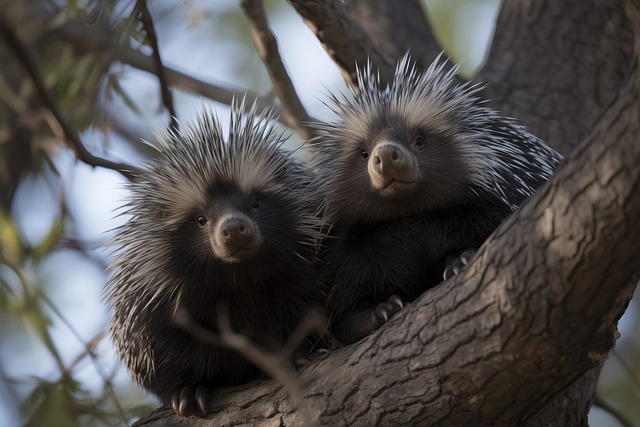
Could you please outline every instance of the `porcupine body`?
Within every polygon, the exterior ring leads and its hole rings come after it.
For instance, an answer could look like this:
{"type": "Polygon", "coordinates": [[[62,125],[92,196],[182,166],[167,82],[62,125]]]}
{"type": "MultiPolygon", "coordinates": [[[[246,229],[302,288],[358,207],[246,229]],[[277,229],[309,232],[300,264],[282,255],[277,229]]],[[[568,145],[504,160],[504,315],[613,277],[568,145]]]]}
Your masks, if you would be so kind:
{"type": "Polygon", "coordinates": [[[393,81],[384,89],[370,66],[358,72],[359,87],[346,97],[332,96],[333,108],[339,117],[336,121],[317,125],[319,137],[314,141],[314,163],[321,180],[326,201],[326,216],[332,224],[333,238],[327,239],[323,263],[330,292],[328,307],[337,338],[345,343],[356,341],[382,324],[407,301],[411,301],[429,288],[441,282],[447,259],[478,248],[503,220],[548,179],[562,157],[521,126],[486,106],[476,95],[480,87],[455,83],[456,68],[446,73],[444,62],[437,60],[424,72],[418,72],[406,55],[398,64],[393,81]]]}
{"type": "Polygon", "coordinates": [[[172,404],[179,415],[191,415],[197,403],[204,412],[206,393],[213,387],[238,384],[253,379],[258,370],[236,352],[200,342],[175,324],[172,316],[183,309],[199,326],[216,330],[219,303],[226,304],[231,327],[267,349],[278,350],[313,305],[322,305],[315,263],[316,248],[320,227],[311,175],[292,155],[281,148],[284,138],[269,122],[273,117],[256,115],[255,108],[248,114],[241,113],[243,106],[236,103],[232,108],[229,133],[226,138],[217,117],[205,110],[192,125],[177,132],[159,135],[158,158],[151,161],[138,181],[130,184],[131,196],[127,206],[131,219],[118,229],[113,244],[116,248],[116,258],[112,266],[114,274],[105,291],[105,298],[113,312],[110,333],[119,356],[127,366],[136,382],[159,397],[166,404],[172,404]]]}

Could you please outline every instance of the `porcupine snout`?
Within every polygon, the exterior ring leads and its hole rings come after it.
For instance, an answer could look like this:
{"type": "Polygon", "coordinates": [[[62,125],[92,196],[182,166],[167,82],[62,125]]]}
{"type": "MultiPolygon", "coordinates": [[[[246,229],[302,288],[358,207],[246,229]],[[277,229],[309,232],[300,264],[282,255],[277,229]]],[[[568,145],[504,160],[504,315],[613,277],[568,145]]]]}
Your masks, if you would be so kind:
{"type": "Polygon", "coordinates": [[[406,156],[402,148],[394,143],[383,143],[376,146],[372,154],[372,168],[381,175],[392,177],[399,174],[402,175],[403,170],[406,162],[406,156]]]}
{"type": "Polygon", "coordinates": [[[395,192],[402,187],[410,186],[414,184],[419,174],[417,162],[414,157],[406,148],[395,142],[391,141],[383,141],[376,145],[371,154],[369,161],[369,173],[373,187],[381,191],[395,192]]]}
{"type": "Polygon", "coordinates": [[[213,245],[220,258],[233,262],[246,258],[257,252],[260,247],[262,240],[258,227],[252,219],[240,213],[232,213],[221,217],[214,232],[213,241],[213,245]]]}

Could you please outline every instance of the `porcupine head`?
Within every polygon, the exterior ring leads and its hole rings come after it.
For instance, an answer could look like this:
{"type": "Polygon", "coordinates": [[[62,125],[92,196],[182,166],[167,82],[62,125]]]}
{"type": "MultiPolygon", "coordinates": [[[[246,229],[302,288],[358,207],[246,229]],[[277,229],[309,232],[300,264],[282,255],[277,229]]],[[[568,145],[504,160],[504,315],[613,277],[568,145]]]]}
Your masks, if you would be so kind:
{"type": "Polygon", "coordinates": [[[335,122],[319,123],[315,157],[328,201],[328,212],[341,220],[375,222],[414,213],[445,209],[477,196],[479,190],[493,195],[512,210],[550,176],[561,157],[525,129],[486,106],[475,94],[485,86],[456,83],[457,65],[446,71],[447,62],[438,57],[425,71],[418,71],[407,53],[399,62],[392,81],[384,86],[371,64],[358,71],[358,86],[346,95],[331,95],[330,106],[339,118],[335,122]]]}
{"type": "Polygon", "coordinates": [[[319,164],[331,163],[334,170],[324,178],[331,212],[342,218],[350,218],[373,222],[395,217],[414,212],[441,208],[453,203],[452,199],[461,194],[469,183],[469,160],[459,146],[464,142],[456,140],[457,121],[455,116],[458,105],[471,102],[466,91],[452,86],[453,72],[443,72],[444,63],[435,64],[423,74],[418,74],[410,64],[409,57],[405,56],[398,66],[394,79],[388,87],[382,87],[378,74],[374,73],[370,64],[358,73],[358,88],[352,88],[350,96],[332,96],[332,107],[340,119],[336,122],[318,125],[321,143],[317,157],[319,164]]]}

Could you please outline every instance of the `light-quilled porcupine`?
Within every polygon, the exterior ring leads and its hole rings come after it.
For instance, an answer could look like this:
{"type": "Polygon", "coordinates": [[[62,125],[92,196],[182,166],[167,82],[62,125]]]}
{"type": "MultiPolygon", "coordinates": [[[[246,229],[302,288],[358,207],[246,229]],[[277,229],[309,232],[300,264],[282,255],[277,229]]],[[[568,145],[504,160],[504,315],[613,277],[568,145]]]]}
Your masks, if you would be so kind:
{"type": "Polygon", "coordinates": [[[521,126],[486,106],[476,95],[482,87],[455,83],[456,68],[445,72],[445,62],[437,60],[424,72],[418,72],[406,55],[398,64],[393,81],[383,88],[370,66],[358,72],[358,87],[349,95],[331,97],[332,108],[339,117],[335,122],[317,124],[318,137],[313,143],[315,168],[322,182],[328,221],[333,223],[333,238],[327,239],[323,262],[330,292],[328,305],[335,334],[344,344],[356,341],[378,327],[402,307],[404,301],[411,301],[452,272],[458,270],[504,219],[549,178],[562,157],[521,126]]]}
{"type": "Polygon", "coordinates": [[[229,132],[226,139],[218,119],[206,109],[192,125],[173,132],[158,135],[158,158],[150,162],[139,180],[128,185],[131,195],[127,207],[131,219],[118,229],[112,244],[116,247],[116,257],[111,268],[115,271],[105,290],[105,298],[113,312],[110,333],[119,356],[127,366],[136,382],[152,392],[182,416],[205,410],[211,387],[239,384],[255,377],[257,369],[237,353],[200,342],[175,323],[174,314],[184,311],[200,326],[216,331],[219,303],[225,303],[232,328],[264,348],[279,349],[312,307],[323,305],[318,279],[316,258],[321,226],[317,210],[317,191],[312,190],[313,180],[308,170],[281,146],[285,138],[273,125],[271,115],[257,115],[254,107],[248,114],[242,114],[244,105],[236,103],[232,106],[229,132]]]}

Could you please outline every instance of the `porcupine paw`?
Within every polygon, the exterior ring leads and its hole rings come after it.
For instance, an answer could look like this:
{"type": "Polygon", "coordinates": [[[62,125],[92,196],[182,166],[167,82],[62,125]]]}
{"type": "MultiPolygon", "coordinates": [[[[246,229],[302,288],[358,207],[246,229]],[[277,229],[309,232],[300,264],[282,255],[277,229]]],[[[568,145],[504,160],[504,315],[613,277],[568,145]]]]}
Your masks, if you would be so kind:
{"type": "Polygon", "coordinates": [[[399,311],[406,305],[399,296],[393,295],[384,302],[378,304],[375,308],[359,311],[351,315],[344,323],[343,332],[341,337],[344,344],[352,343],[368,335],[377,329],[385,323],[395,314],[399,311]]]}
{"type": "Polygon", "coordinates": [[[477,251],[477,249],[467,249],[463,251],[457,255],[451,255],[446,258],[446,265],[443,274],[444,281],[455,275],[458,275],[463,268],[468,264],[477,251]]]}
{"type": "Polygon", "coordinates": [[[178,416],[183,417],[194,415],[205,416],[208,412],[208,405],[211,394],[211,390],[208,386],[202,385],[198,385],[195,389],[188,386],[178,390],[173,395],[171,400],[174,411],[178,416]]]}

